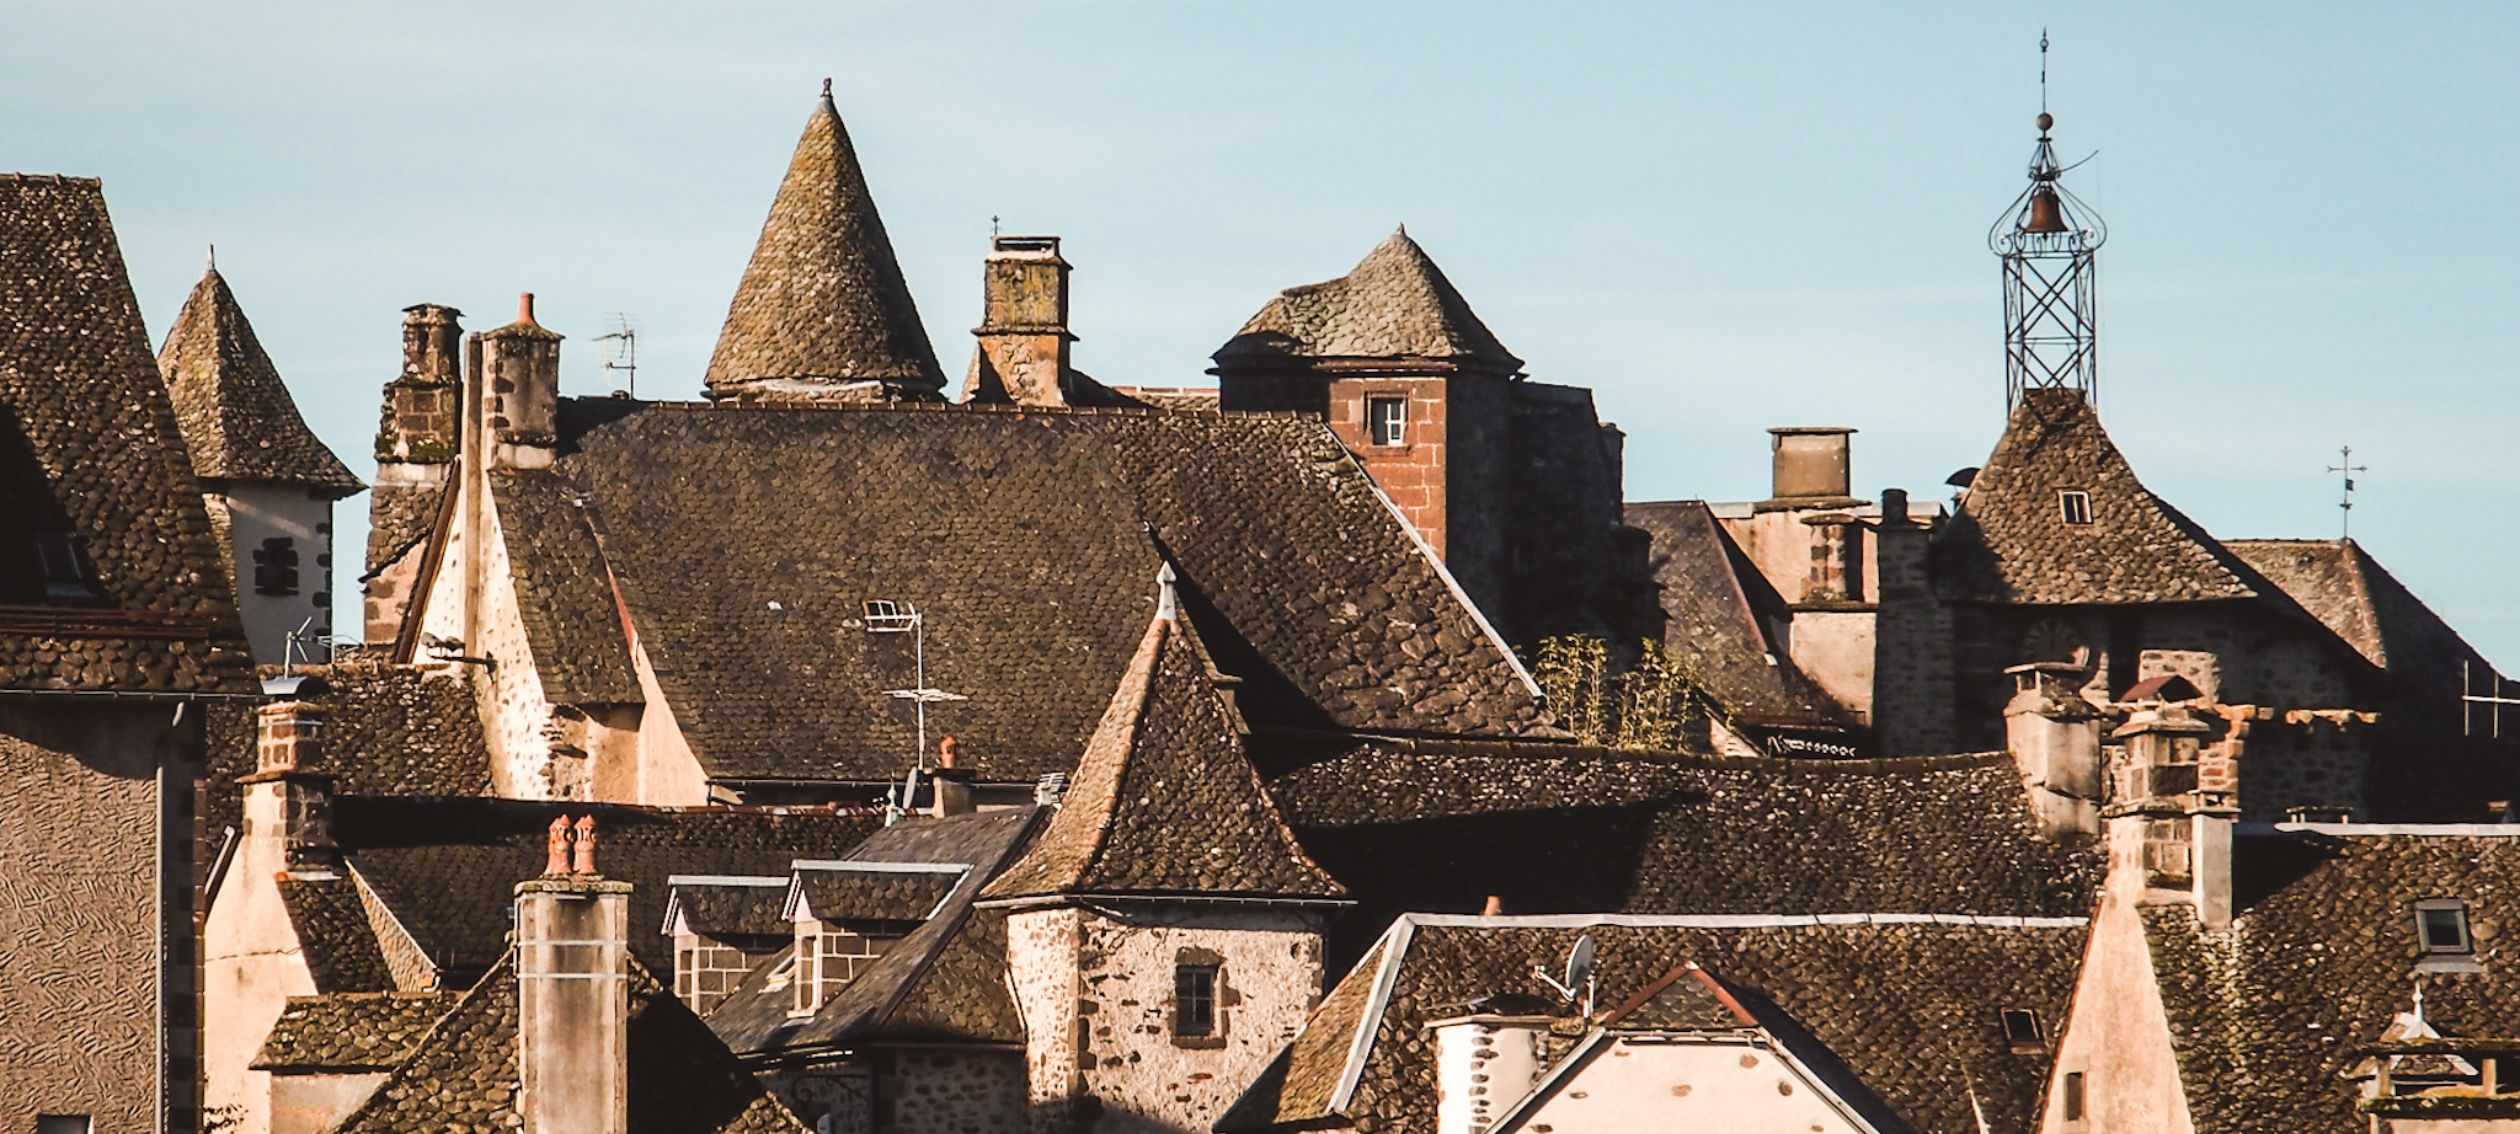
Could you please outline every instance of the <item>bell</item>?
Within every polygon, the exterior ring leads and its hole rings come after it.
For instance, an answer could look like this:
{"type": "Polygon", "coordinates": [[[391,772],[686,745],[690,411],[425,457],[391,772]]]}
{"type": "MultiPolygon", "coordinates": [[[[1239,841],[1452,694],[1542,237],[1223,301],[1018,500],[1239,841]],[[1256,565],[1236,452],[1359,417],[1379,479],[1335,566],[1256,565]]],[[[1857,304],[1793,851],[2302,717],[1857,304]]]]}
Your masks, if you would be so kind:
{"type": "Polygon", "coordinates": [[[2054,189],[2041,187],[2032,194],[2026,219],[2020,226],[2022,232],[2037,234],[2058,234],[2068,231],[2058,195],[2054,189]]]}

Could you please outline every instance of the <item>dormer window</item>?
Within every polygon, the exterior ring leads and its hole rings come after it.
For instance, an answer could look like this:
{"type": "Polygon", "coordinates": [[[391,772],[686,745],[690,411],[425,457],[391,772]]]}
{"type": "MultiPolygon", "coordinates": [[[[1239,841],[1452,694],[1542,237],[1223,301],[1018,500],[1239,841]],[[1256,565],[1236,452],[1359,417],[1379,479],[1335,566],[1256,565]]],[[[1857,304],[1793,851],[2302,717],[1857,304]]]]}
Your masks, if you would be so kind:
{"type": "Polygon", "coordinates": [[[53,599],[79,599],[96,597],[97,592],[85,559],[72,536],[66,533],[46,533],[35,537],[35,548],[43,581],[45,597],[53,599]]]}
{"type": "Polygon", "coordinates": [[[2059,492],[2059,502],[2062,521],[2069,525],[2088,525],[2092,523],[2091,501],[2089,491],[2078,489],[2066,489],[2059,492]]]}
{"type": "Polygon", "coordinates": [[[288,596],[297,594],[300,588],[299,569],[299,554],[291,537],[266,538],[252,553],[254,565],[254,589],[257,594],[269,596],[288,596]]]}
{"type": "Polygon", "coordinates": [[[2045,1045],[2039,1020],[2035,1011],[2027,1009],[2003,1009],[2000,1014],[2000,1021],[2009,1050],[2017,1054],[2033,1054],[2045,1052],[2045,1045]]]}
{"type": "Polygon", "coordinates": [[[1366,419],[1369,443],[1375,446],[1400,446],[1406,441],[1406,398],[1398,396],[1371,396],[1366,399],[1366,419]]]}
{"type": "Polygon", "coordinates": [[[2465,902],[2447,899],[2429,899],[2415,902],[2413,906],[2419,950],[2428,957],[2446,956],[2463,957],[2473,952],[2473,943],[2469,931],[2468,908],[2465,902]]]}

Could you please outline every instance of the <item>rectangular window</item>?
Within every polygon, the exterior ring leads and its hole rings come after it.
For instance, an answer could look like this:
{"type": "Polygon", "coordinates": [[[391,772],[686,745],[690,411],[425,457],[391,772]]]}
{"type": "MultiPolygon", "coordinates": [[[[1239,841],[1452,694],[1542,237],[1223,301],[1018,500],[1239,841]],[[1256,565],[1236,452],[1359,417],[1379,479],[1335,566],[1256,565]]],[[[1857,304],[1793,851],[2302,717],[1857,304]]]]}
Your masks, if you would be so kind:
{"type": "Polygon", "coordinates": [[[819,981],[822,966],[820,933],[799,932],[792,959],[794,966],[794,981],[790,1015],[811,1015],[820,1008],[819,981]]]}
{"type": "Polygon", "coordinates": [[[257,594],[275,596],[295,595],[299,590],[299,555],[292,539],[285,537],[266,538],[253,553],[254,567],[254,588],[257,594]]]}
{"type": "Polygon", "coordinates": [[[2075,1071],[2065,1074],[2062,1093],[2063,1120],[2070,1122],[2079,1122],[2085,1118],[2085,1072],[2075,1071]]]}
{"type": "Polygon", "coordinates": [[[1369,443],[1376,446],[1397,446],[1405,443],[1406,419],[1406,399],[1398,396],[1374,396],[1366,398],[1366,415],[1369,443]]]}
{"type": "Polygon", "coordinates": [[[2036,1013],[2026,1009],[2006,1009],[2001,1012],[2001,1023],[2009,1048],[2017,1053],[2043,1051],[2043,1041],[2036,1013]]]}
{"type": "Polygon", "coordinates": [[[46,598],[92,598],[97,593],[89,576],[85,561],[72,536],[65,533],[37,535],[35,542],[46,598]]]}
{"type": "Polygon", "coordinates": [[[2059,498],[2063,522],[2070,525],[2087,525],[2092,523],[2090,494],[2086,490],[2067,489],[2060,491],[2059,498]]]}
{"type": "Polygon", "coordinates": [[[1216,1034],[1216,997],[1219,968],[1213,965],[1181,965],[1176,967],[1174,1034],[1181,1037],[1203,1037],[1216,1034]]]}
{"type": "Polygon", "coordinates": [[[2426,954],[2466,954],[2472,951],[2465,903],[2452,900],[2423,900],[2414,904],[2419,947],[2426,954]]]}

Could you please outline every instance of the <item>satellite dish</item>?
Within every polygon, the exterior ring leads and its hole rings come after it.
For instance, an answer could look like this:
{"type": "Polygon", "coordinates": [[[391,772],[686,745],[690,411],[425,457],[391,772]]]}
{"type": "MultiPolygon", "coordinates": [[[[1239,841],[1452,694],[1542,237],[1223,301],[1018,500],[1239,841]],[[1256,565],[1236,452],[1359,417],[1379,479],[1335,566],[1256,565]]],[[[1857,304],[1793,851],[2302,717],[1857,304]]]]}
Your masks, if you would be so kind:
{"type": "Polygon", "coordinates": [[[1980,470],[1978,466],[1971,466],[1956,471],[1944,481],[1947,486],[1965,489],[1971,487],[1980,470]]]}
{"type": "Polygon", "coordinates": [[[1585,985],[1593,976],[1598,945],[1594,937],[1589,934],[1581,935],[1570,951],[1563,986],[1570,989],[1585,985]]]}

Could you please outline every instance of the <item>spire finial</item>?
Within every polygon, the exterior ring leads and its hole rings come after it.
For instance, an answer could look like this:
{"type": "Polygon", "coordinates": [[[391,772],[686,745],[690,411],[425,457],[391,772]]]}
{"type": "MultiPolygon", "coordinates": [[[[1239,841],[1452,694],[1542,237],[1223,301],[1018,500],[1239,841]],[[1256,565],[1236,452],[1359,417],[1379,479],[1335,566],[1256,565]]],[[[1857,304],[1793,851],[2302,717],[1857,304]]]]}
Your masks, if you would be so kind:
{"type": "Polygon", "coordinates": [[[2049,39],[2047,29],[2043,27],[2039,45],[2041,58],[2040,64],[2041,115],[2047,114],[2047,60],[2049,49],[2049,39]]]}
{"type": "Polygon", "coordinates": [[[833,99],[833,80],[829,77],[823,77],[821,88],[821,98],[827,102],[833,99]]]}
{"type": "Polygon", "coordinates": [[[1163,622],[1172,622],[1177,616],[1176,572],[1168,559],[1161,563],[1158,574],[1159,600],[1156,619],[1163,622]]]}
{"type": "Polygon", "coordinates": [[[1407,237],[1405,222],[1399,222],[1396,227],[1396,234],[1404,238],[1407,237]]]}
{"type": "Polygon", "coordinates": [[[209,244],[206,259],[206,271],[215,272],[216,268],[215,251],[215,244],[209,244]]]}

